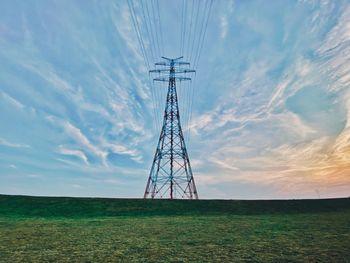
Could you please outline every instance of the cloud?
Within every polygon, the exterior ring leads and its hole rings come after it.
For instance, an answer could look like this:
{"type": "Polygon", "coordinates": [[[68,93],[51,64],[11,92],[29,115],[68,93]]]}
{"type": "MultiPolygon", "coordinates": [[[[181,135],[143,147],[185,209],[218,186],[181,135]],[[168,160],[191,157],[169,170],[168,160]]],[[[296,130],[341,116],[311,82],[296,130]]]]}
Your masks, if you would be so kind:
{"type": "Polygon", "coordinates": [[[350,6],[346,6],[345,5],[344,10],[338,19],[337,23],[328,33],[325,40],[318,50],[318,52],[323,54],[329,52],[331,52],[337,49],[341,49],[344,45],[348,45],[348,43],[347,43],[350,38],[350,6]]]}
{"type": "Polygon", "coordinates": [[[5,92],[1,92],[1,96],[10,103],[17,108],[23,110],[25,106],[20,102],[16,99],[12,97],[6,93],[5,92]]]}
{"type": "MultiPolygon", "coordinates": [[[[302,192],[315,187],[347,187],[350,115],[348,93],[350,77],[349,22],[350,7],[341,3],[290,3],[283,5],[276,3],[267,8],[255,1],[235,6],[233,1],[224,1],[215,6],[213,23],[208,24],[207,44],[204,43],[206,62],[200,65],[197,90],[191,126],[192,136],[190,153],[196,180],[201,186],[210,185],[218,196],[232,197],[230,186],[246,182],[259,189],[272,186],[276,192],[302,192]],[[311,96],[303,98],[315,120],[310,121],[296,97],[304,95],[303,89],[323,90],[320,96],[327,97],[326,105],[312,108],[323,99],[311,96]],[[327,133],[327,126],[338,127],[327,133]],[[327,123],[330,116],[333,124],[327,123]]],[[[97,3],[90,9],[80,8],[79,4],[57,4],[59,10],[66,10],[59,19],[48,17],[43,6],[22,6],[22,21],[0,18],[3,31],[3,44],[0,66],[4,76],[1,80],[0,98],[9,109],[22,109],[13,113],[13,121],[18,123],[25,118],[28,109],[34,106],[37,114],[30,119],[38,138],[45,138],[40,145],[48,151],[47,158],[54,158],[54,165],[58,172],[64,174],[107,175],[116,174],[127,177],[142,178],[148,174],[148,164],[142,165],[143,160],[151,158],[159,131],[151,132],[151,109],[159,110],[159,119],[164,109],[164,100],[156,101],[157,107],[152,106],[152,91],[147,80],[147,72],[126,2],[114,2],[110,5],[97,3]],[[103,15],[91,19],[90,12],[97,8],[103,15]],[[48,129],[45,117],[53,125],[48,129]],[[81,10],[73,15],[69,10],[81,10]],[[31,13],[37,14],[33,19],[31,13]]],[[[176,54],[177,34],[169,31],[167,52],[176,54]]],[[[0,144],[8,147],[27,148],[31,146],[17,142],[15,138],[7,137],[15,142],[0,139],[0,144]]],[[[162,17],[162,25],[176,26],[176,9],[168,17],[162,17]]],[[[41,162],[42,155],[34,153],[26,158],[41,162]]],[[[145,33],[144,40],[149,54],[151,39],[145,33]]],[[[18,166],[16,172],[24,168],[18,155],[18,166]]],[[[134,2],[138,13],[141,4],[134,2]]],[[[139,12],[137,19],[142,20],[139,12]]],[[[44,162],[50,168],[50,162],[44,162]]]]}
{"type": "Polygon", "coordinates": [[[1,145],[13,148],[31,148],[31,146],[26,144],[14,143],[6,140],[2,138],[0,138],[0,145],[1,145]]]}
{"type": "Polygon", "coordinates": [[[98,157],[102,160],[103,164],[107,166],[106,158],[107,156],[107,152],[103,151],[93,144],[90,141],[82,132],[81,130],[70,123],[66,121],[63,122],[63,127],[69,137],[70,136],[77,141],[76,142],[87,150],[91,153],[98,157]]]}
{"type": "Polygon", "coordinates": [[[226,161],[228,160],[223,160],[219,158],[212,157],[208,159],[210,160],[209,161],[215,164],[216,165],[220,166],[222,168],[230,170],[235,171],[239,170],[239,168],[233,165],[232,164],[232,163],[226,161]]]}
{"type": "MultiPolygon", "coordinates": [[[[224,95],[212,109],[196,116],[191,124],[193,133],[205,146],[206,151],[195,158],[206,160],[207,165],[200,164],[199,180],[202,184],[215,185],[230,183],[247,183],[258,186],[272,186],[279,195],[286,195],[296,193],[309,193],[319,188],[334,194],[339,187],[350,190],[350,150],[349,146],[350,138],[350,104],[347,90],[350,84],[350,41],[350,7],[346,7],[340,16],[338,22],[326,35],[324,39],[313,46],[320,57],[316,59],[309,56],[301,50],[293,50],[293,59],[288,60],[288,64],[282,67],[280,58],[272,52],[265,54],[271,57],[272,62],[265,62],[263,56],[241,72],[235,84],[231,84],[231,89],[225,90],[224,95]],[[286,105],[289,98],[293,98],[299,91],[309,87],[317,87],[325,97],[337,97],[336,103],[329,99],[324,110],[334,110],[334,118],[339,118],[340,124],[343,108],[347,114],[345,126],[339,133],[332,132],[326,136],[324,126],[311,124],[305,117],[302,107],[293,113],[286,105]],[[277,77],[270,73],[278,71],[277,77]]],[[[311,107],[309,115],[316,116],[321,113],[311,107]]],[[[317,100],[323,98],[311,97],[304,99],[317,100]]]]}
{"type": "Polygon", "coordinates": [[[316,139],[310,142],[294,145],[283,145],[273,151],[272,158],[274,157],[277,163],[281,166],[285,166],[286,168],[271,174],[266,179],[270,177],[282,189],[292,188],[299,189],[307,188],[311,186],[317,188],[330,188],[340,186],[346,186],[350,187],[350,179],[349,175],[350,169],[350,152],[348,143],[343,144],[343,137],[350,139],[350,133],[348,129],[344,129],[335,141],[327,137],[316,139]]]}
{"type": "Polygon", "coordinates": [[[222,35],[220,35],[222,39],[225,39],[228,31],[228,20],[227,16],[221,16],[220,18],[221,34],[222,35]]]}
{"type": "Polygon", "coordinates": [[[83,161],[88,165],[89,164],[87,156],[82,151],[78,150],[77,150],[66,148],[62,145],[61,144],[58,148],[58,153],[65,155],[68,155],[75,156],[82,160],[83,161]]]}
{"type": "Polygon", "coordinates": [[[27,174],[26,176],[33,179],[43,178],[43,175],[37,174],[27,174]]]}
{"type": "Polygon", "coordinates": [[[227,35],[229,28],[229,20],[234,10],[234,1],[232,0],[229,1],[226,1],[226,5],[224,5],[225,9],[225,10],[222,11],[226,13],[218,18],[220,18],[220,37],[223,39],[225,39],[227,35]]]}
{"type": "Polygon", "coordinates": [[[139,154],[139,152],[135,149],[130,149],[122,145],[114,143],[107,142],[105,139],[101,138],[101,147],[102,147],[109,150],[112,153],[116,153],[124,155],[128,155],[133,157],[137,157],[139,154]]]}
{"type": "Polygon", "coordinates": [[[334,92],[338,92],[345,89],[348,89],[350,82],[350,62],[350,7],[349,5],[342,8],[344,9],[343,13],[339,17],[337,23],[328,33],[324,41],[317,50],[318,55],[325,59],[322,65],[320,72],[325,75],[329,76],[330,80],[329,91],[334,92]]]}
{"type": "MultiPolygon", "coordinates": [[[[127,147],[124,145],[109,141],[102,136],[95,138],[94,143],[84,134],[82,130],[71,123],[69,121],[63,120],[53,116],[47,116],[46,118],[51,124],[57,125],[63,129],[67,137],[74,141],[75,146],[65,147],[61,145],[58,148],[58,153],[66,155],[74,155],[83,160],[85,164],[91,164],[88,159],[86,154],[90,154],[96,157],[101,161],[103,166],[108,167],[110,166],[107,161],[108,154],[115,153],[129,156],[133,160],[140,163],[143,161],[143,157],[140,152],[140,151],[136,149],[136,146],[127,147]],[[79,150],[75,149],[72,149],[72,147],[76,148],[80,148],[79,150]]],[[[59,159],[59,161],[71,164],[73,164],[66,160],[59,159]]]]}
{"type": "MultiPolygon", "coordinates": [[[[140,48],[138,44],[137,39],[136,33],[132,25],[131,16],[127,4],[126,4],[121,7],[121,11],[120,11],[118,6],[114,6],[116,12],[112,15],[112,19],[113,25],[117,31],[123,39],[127,45],[128,50],[131,50],[136,56],[137,60],[141,63],[143,59],[140,52],[140,48]],[[114,14],[118,14],[119,15],[114,15],[114,14]]],[[[146,71],[146,68],[144,68],[144,71],[146,71]]]]}
{"type": "MultiPolygon", "coordinates": [[[[213,162],[218,165],[215,174],[220,174],[220,176],[214,176],[207,172],[198,174],[202,184],[207,185],[246,183],[263,186],[273,186],[278,196],[297,194],[300,195],[311,192],[317,189],[322,193],[332,192],[331,191],[340,187],[346,187],[350,190],[350,179],[349,175],[350,169],[350,152],[348,144],[336,148],[332,138],[324,137],[308,142],[297,144],[285,144],[273,149],[267,149],[263,155],[247,155],[238,150],[235,154],[227,147],[227,154],[224,148],[220,150],[221,157],[213,162]]],[[[348,130],[341,133],[338,138],[346,137],[350,139],[350,131],[348,130]]]]}

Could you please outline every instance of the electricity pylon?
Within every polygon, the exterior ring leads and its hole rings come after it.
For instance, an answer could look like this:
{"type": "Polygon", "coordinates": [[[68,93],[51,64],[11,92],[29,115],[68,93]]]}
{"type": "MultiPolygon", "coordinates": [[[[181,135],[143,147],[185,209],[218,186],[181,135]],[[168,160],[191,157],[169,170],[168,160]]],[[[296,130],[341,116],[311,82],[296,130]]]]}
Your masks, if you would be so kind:
{"type": "Polygon", "coordinates": [[[173,199],[177,198],[198,199],[198,196],[190,163],[183,135],[180,121],[180,117],[176,87],[176,81],[188,81],[192,79],[183,75],[187,73],[194,73],[196,70],[189,69],[190,63],[186,62],[180,61],[183,57],[172,59],[161,57],[166,61],[155,63],[156,69],[150,71],[150,73],[159,73],[159,76],[152,80],[155,81],[168,82],[168,90],[166,100],[163,123],[157,147],[150,172],[144,195],[144,198],[168,198],[173,199]]]}

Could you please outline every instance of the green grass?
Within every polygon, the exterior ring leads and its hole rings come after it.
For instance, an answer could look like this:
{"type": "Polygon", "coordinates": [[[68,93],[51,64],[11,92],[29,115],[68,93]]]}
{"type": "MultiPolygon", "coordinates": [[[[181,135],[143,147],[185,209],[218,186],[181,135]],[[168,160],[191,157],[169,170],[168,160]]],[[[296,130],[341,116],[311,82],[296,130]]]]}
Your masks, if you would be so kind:
{"type": "Polygon", "coordinates": [[[188,201],[166,200],[62,198],[47,198],[0,195],[0,262],[245,262],[350,262],[350,199],[316,200],[259,201],[234,201],[212,200],[188,201]]]}

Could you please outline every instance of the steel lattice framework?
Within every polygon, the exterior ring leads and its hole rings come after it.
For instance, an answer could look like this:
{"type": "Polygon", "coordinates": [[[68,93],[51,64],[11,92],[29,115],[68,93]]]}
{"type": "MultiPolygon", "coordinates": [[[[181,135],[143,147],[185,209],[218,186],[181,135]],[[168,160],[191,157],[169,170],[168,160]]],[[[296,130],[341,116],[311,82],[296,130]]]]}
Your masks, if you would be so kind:
{"type": "Polygon", "coordinates": [[[158,73],[159,77],[152,79],[158,81],[168,82],[168,90],[166,100],[163,123],[157,147],[150,172],[144,195],[144,198],[168,198],[173,199],[177,198],[198,199],[198,196],[192,171],[181,126],[176,87],[176,81],[186,81],[192,79],[183,75],[187,73],[194,73],[196,70],[189,69],[190,63],[181,61],[182,57],[171,59],[163,57],[164,62],[155,63],[156,69],[150,71],[150,73],[158,73]]]}

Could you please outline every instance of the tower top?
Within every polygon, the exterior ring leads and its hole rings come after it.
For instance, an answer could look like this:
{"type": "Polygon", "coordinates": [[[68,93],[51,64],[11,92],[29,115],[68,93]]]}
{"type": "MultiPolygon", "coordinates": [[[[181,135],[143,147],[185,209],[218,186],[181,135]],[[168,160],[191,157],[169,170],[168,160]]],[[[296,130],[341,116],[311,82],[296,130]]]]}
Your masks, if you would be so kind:
{"type": "Polygon", "coordinates": [[[162,58],[171,62],[174,62],[178,60],[183,58],[183,56],[173,59],[172,59],[162,56],[162,58]]]}
{"type": "Polygon", "coordinates": [[[159,73],[158,77],[154,78],[153,77],[153,81],[158,81],[167,82],[171,79],[179,81],[186,81],[191,80],[191,78],[186,76],[187,73],[195,73],[196,71],[192,69],[189,68],[190,64],[189,62],[182,61],[180,60],[184,57],[183,56],[176,58],[172,59],[162,56],[162,57],[165,61],[155,63],[155,65],[156,69],[150,70],[149,73],[159,73]],[[162,68],[157,68],[157,66],[159,66],[162,68]]]}

